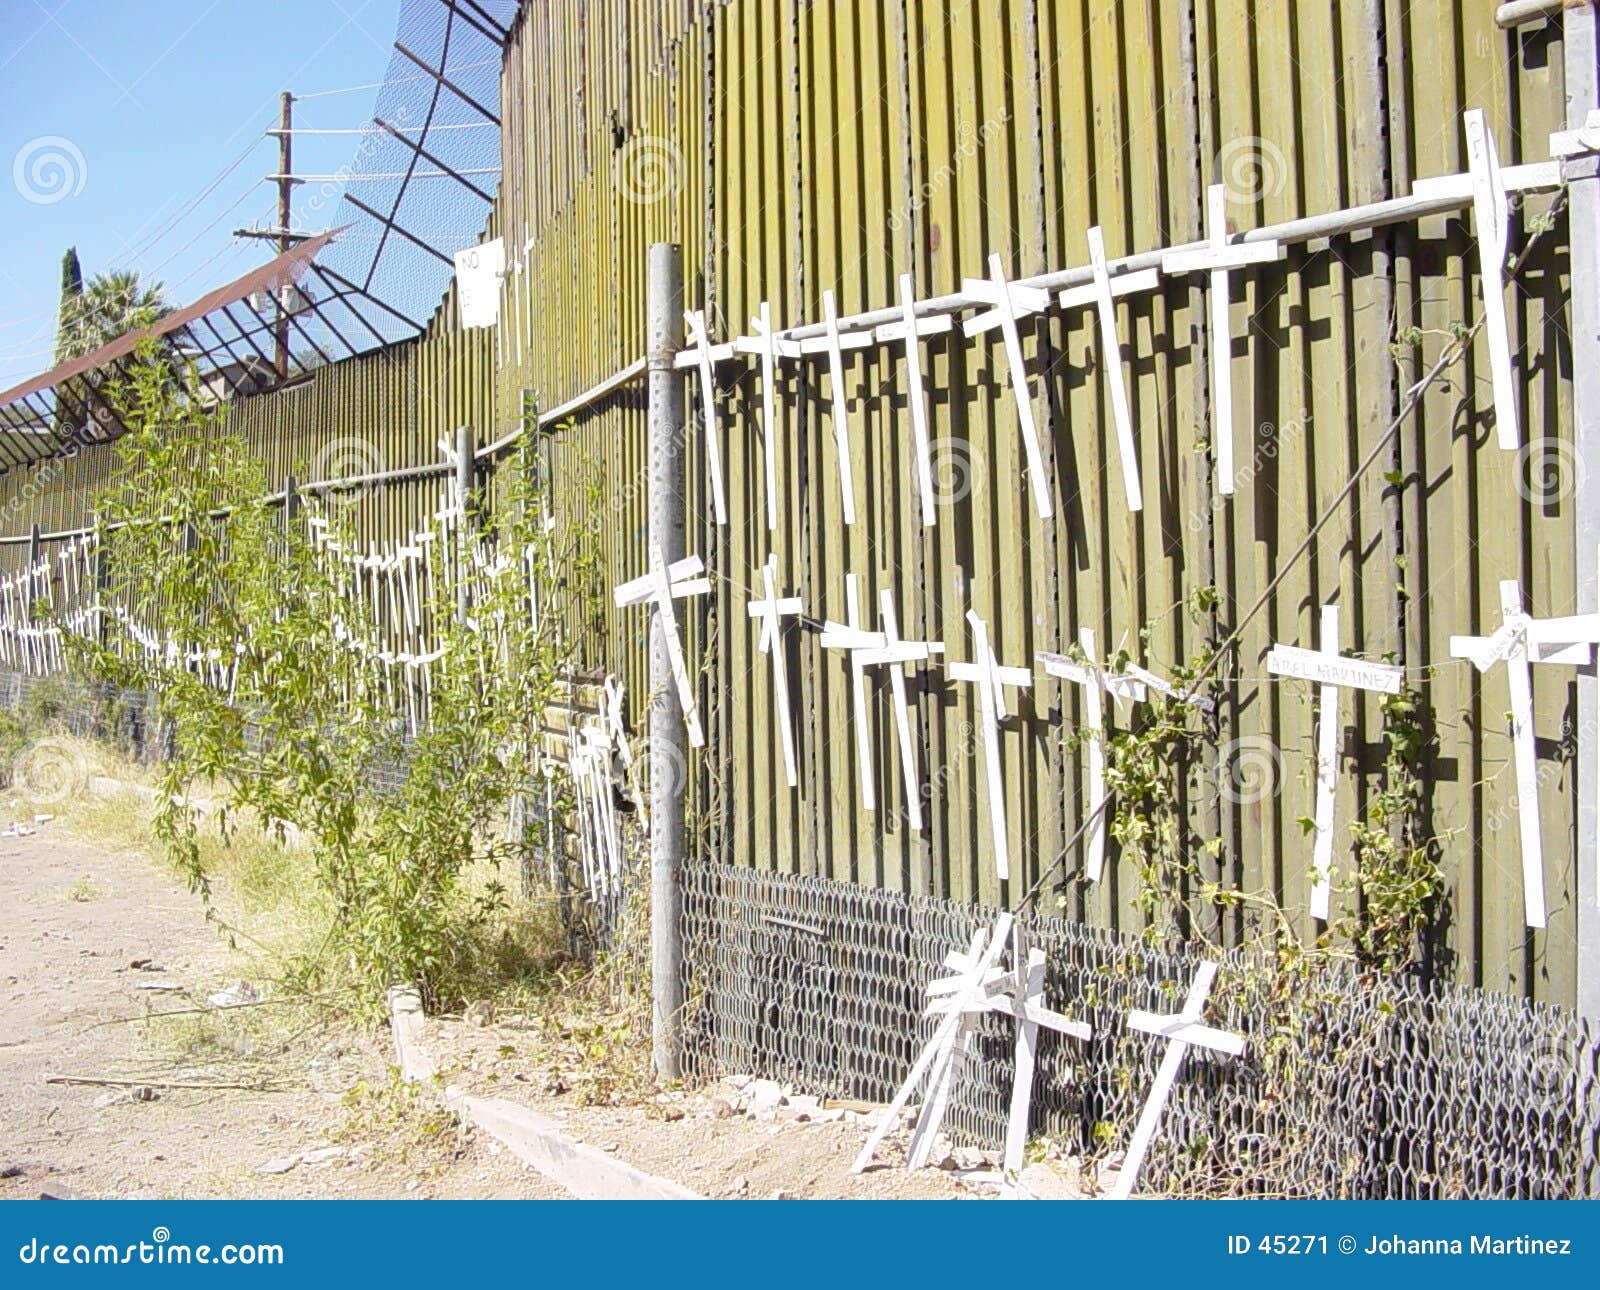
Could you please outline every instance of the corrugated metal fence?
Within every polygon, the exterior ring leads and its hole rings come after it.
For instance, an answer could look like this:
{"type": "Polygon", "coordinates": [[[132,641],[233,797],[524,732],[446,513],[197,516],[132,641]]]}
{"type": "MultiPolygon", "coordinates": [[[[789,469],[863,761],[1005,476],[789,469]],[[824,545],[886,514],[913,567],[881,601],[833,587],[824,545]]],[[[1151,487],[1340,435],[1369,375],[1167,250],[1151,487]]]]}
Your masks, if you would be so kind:
{"type": "MultiPolygon", "coordinates": [[[[1545,137],[1564,123],[1561,22],[1501,32],[1490,0],[1273,0],[868,2],[607,2],[524,7],[509,41],[502,95],[506,169],[491,231],[505,237],[509,269],[497,332],[453,334],[448,298],[435,337],[322,372],[309,388],[244,403],[234,418],[287,474],[333,452],[347,471],[438,460],[437,439],[465,423],[485,442],[516,425],[525,400],[547,409],[604,379],[643,351],[645,247],[662,239],[683,244],[691,304],[706,307],[716,340],[745,332],[763,300],[780,328],[820,319],[825,290],[845,313],[894,305],[903,272],[921,297],[958,290],[996,252],[1013,278],[1087,263],[1086,229],[1101,225],[1111,257],[1202,238],[1206,185],[1225,182],[1236,230],[1407,193],[1414,178],[1465,171],[1462,111],[1484,107],[1506,163],[1546,156],[1545,137]]],[[[713,567],[720,594],[686,610],[712,741],[697,792],[703,857],[987,905],[1000,899],[985,812],[974,687],[935,680],[913,694],[930,795],[924,832],[907,829],[892,724],[874,698],[875,813],[860,804],[847,665],[806,630],[790,641],[800,740],[800,788],[785,785],[768,670],[743,606],[770,550],[812,619],[844,620],[844,575],[857,574],[868,607],[888,587],[905,633],[968,657],[967,610],[984,616],[1002,661],[1024,667],[1085,629],[1164,675],[1228,631],[1295,550],[1400,406],[1400,395],[1479,305],[1466,212],[1290,247],[1287,260],[1234,275],[1232,362],[1240,491],[1229,501],[1214,494],[1203,279],[1173,278],[1118,308],[1145,509],[1128,510],[1092,312],[1051,310],[1022,324],[1056,514],[1036,516],[999,338],[932,337],[924,349],[940,499],[935,526],[921,523],[902,360],[893,346],[848,357],[846,435],[861,516],[843,525],[827,365],[817,356],[779,366],[778,527],[766,530],[759,366],[724,364],[718,403],[732,522],[710,523],[698,446],[689,451],[691,546],[713,567]],[[1220,598],[1198,622],[1173,607],[1213,584],[1220,598]]],[[[1437,961],[1451,978],[1570,1005],[1576,986],[1575,696],[1566,670],[1536,669],[1549,930],[1524,928],[1503,672],[1481,678],[1448,656],[1448,636],[1493,628],[1499,579],[1518,578],[1534,613],[1574,613],[1572,420],[1564,320],[1565,231],[1559,224],[1510,297],[1527,454],[1494,447],[1484,344],[1406,418],[1394,453],[1323,529],[1226,661],[1215,723],[1180,789],[1188,845],[1221,839],[1206,876],[1245,890],[1268,889],[1305,919],[1314,754],[1311,687],[1267,679],[1262,658],[1273,641],[1314,645],[1321,604],[1341,606],[1347,652],[1400,660],[1425,700],[1429,826],[1445,840],[1437,961]],[[1239,767],[1257,765],[1266,783],[1240,784],[1239,767]]],[[[643,396],[632,386],[545,438],[558,523],[588,526],[607,585],[643,571],[646,553],[643,396]]],[[[1076,690],[1038,676],[1002,742],[1015,893],[1047,871],[1085,811],[1084,754],[1065,739],[1085,718],[1076,690]]],[[[1076,851],[1047,884],[1046,912],[1129,931],[1142,925],[1135,884],[1113,859],[1101,884],[1085,885],[1076,851]]],[[[1379,784],[1383,729],[1374,700],[1346,696],[1336,863],[1349,864],[1344,830],[1379,784]]],[[[22,476],[0,478],[8,533],[81,522],[84,492],[104,471],[93,449],[24,503],[22,476]]],[[[642,716],[645,618],[601,600],[581,665],[620,671],[642,716]]],[[[420,484],[362,500],[373,536],[404,533],[435,498],[420,484]]],[[[1550,201],[1536,197],[1517,212],[1525,231],[1550,201]]]]}

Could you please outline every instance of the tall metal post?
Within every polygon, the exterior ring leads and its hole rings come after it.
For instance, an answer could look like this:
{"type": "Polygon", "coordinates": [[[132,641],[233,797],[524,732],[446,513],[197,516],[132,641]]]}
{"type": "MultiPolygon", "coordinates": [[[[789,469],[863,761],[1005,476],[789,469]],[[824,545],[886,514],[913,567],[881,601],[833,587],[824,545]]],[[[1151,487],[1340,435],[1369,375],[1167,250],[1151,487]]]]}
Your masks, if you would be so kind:
{"type": "MultiPolygon", "coordinates": [[[[659,1081],[677,1080],[681,1073],[681,1017],[684,997],[681,875],[684,862],[687,749],[686,727],[671,668],[665,627],[654,611],[650,620],[650,711],[649,715],[652,986],[652,1047],[654,1068],[659,1081]]],[[[684,557],[686,544],[684,457],[685,401],[683,379],[673,362],[683,343],[683,270],[681,246],[659,242],[649,247],[647,266],[647,310],[649,538],[668,564],[684,557]]]]}
{"type": "MultiPolygon", "coordinates": [[[[292,176],[292,94],[286,91],[280,94],[280,118],[279,133],[280,155],[278,180],[277,243],[280,254],[286,252],[294,244],[291,234],[293,181],[292,176]]],[[[289,311],[283,297],[287,294],[292,297],[292,289],[280,289],[276,305],[275,340],[275,367],[278,380],[287,379],[289,363],[289,311]]]]}
{"type": "MultiPolygon", "coordinates": [[[[1570,237],[1572,380],[1574,450],[1580,470],[1577,479],[1600,480],[1600,178],[1595,155],[1571,158],[1566,167],[1570,237]]],[[[1577,1010],[1581,1015],[1600,1019],[1600,676],[1587,668],[1578,672],[1578,821],[1576,849],[1577,877],[1577,1010]]],[[[1600,105],[1597,77],[1596,11],[1592,5],[1567,6],[1563,14],[1567,128],[1583,128],[1589,112],[1600,105]]],[[[1574,496],[1578,608],[1582,613],[1600,610],[1595,581],[1600,575],[1600,513],[1581,485],[1574,496]]]]}

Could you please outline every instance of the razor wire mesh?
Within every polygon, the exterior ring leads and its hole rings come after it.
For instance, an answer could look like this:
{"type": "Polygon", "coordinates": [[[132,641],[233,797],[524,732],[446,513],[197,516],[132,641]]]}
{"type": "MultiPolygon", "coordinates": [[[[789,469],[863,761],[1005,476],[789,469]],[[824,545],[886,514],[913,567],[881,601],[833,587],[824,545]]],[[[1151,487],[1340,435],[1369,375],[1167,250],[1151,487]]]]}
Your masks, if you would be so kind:
{"type": "MultiPolygon", "coordinates": [[[[1286,998],[1269,990],[1220,990],[1213,995],[1214,1023],[1245,1036],[1250,1046],[1241,1060],[1190,1051],[1142,1175],[1142,1190],[1176,1195],[1401,1198],[1593,1196],[1600,1188],[1600,1037],[1590,1023],[1558,1009],[1479,991],[1368,977],[1327,967],[1286,998]]],[[[884,1102],[892,1096],[936,1022],[922,1016],[925,984],[994,911],[809,877],[706,864],[685,871],[686,1068],[697,1078],[752,1071],[826,1094],[884,1102]]],[[[1165,1045],[1126,1029],[1129,1008],[1176,1012],[1199,961],[1191,952],[1159,952],[1115,933],[1041,917],[1018,922],[1048,957],[1047,1005],[1093,1024],[1090,1043],[1041,1032],[1032,1125],[1086,1159],[1105,1159],[1126,1143],[1165,1045]]],[[[991,1014],[979,1027],[975,1048],[953,1093],[947,1131],[964,1142],[997,1145],[1003,1136],[1012,1070],[1013,1024],[991,1014]]],[[[1248,975],[1236,959],[1224,965],[1219,984],[1248,975]]]]}

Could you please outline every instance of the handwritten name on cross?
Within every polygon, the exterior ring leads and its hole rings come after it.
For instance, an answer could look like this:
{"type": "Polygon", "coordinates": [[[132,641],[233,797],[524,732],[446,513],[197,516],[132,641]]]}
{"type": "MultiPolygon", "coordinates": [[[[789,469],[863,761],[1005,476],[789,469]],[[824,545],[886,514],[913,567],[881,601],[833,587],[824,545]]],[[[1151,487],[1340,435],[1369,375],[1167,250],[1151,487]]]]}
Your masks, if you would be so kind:
{"type": "Polygon", "coordinates": [[[1117,329],[1115,299],[1140,291],[1154,289],[1159,283],[1158,271],[1149,269],[1112,278],[1108,269],[1102,230],[1097,226],[1088,229],[1087,240],[1093,277],[1090,283],[1063,291],[1058,297],[1058,304],[1068,308],[1088,304],[1095,307],[1101,342],[1102,359],[1110,397],[1128,508],[1133,511],[1142,510],[1142,492],[1137,451],[1122,364],[1121,347],[1117,329]]]}
{"type": "Polygon", "coordinates": [[[1174,251],[1163,256],[1162,271],[1171,275],[1202,271],[1209,274],[1208,311],[1213,438],[1219,494],[1232,495],[1235,490],[1235,456],[1233,423],[1230,271],[1235,269],[1283,259],[1286,251],[1278,241],[1230,242],[1227,226],[1225,184],[1208,187],[1206,222],[1207,248],[1190,251],[1174,251]]]}
{"type": "Polygon", "coordinates": [[[897,321],[880,325],[875,330],[875,338],[881,342],[902,341],[905,359],[908,388],[908,401],[915,447],[919,495],[923,526],[931,527],[936,524],[936,504],[920,344],[920,337],[950,332],[954,324],[950,314],[935,314],[919,318],[915,311],[915,292],[911,274],[901,274],[898,279],[901,315],[897,321]]]}
{"type": "Polygon", "coordinates": [[[873,334],[869,331],[842,333],[839,328],[835,298],[832,290],[823,290],[822,297],[825,333],[821,336],[799,342],[802,353],[826,353],[828,357],[831,409],[839,478],[842,495],[842,514],[846,525],[854,525],[856,516],[844,366],[844,350],[865,348],[873,343],[873,334]]]}
{"type": "Polygon", "coordinates": [[[989,279],[964,279],[961,293],[992,307],[984,312],[967,319],[962,323],[963,333],[970,337],[995,328],[1000,330],[1028,464],[1029,483],[1039,518],[1049,518],[1053,512],[1053,502],[1032,405],[1032,398],[1017,320],[1046,309],[1051,301],[1048,291],[1008,282],[1000,255],[994,253],[989,256],[989,279]]]}
{"type": "Polygon", "coordinates": [[[1110,1198],[1127,1199],[1133,1194],[1142,1164],[1159,1126],[1170,1092],[1190,1047],[1197,1047],[1233,1056],[1241,1056],[1247,1047],[1244,1038],[1203,1024],[1201,1018],[1218,969],[1215,963],[1203,961],[1189,990],[1182,1010],[1176,1014],[1157,1014],[1135,1009],[1128,1016],[1127,1028],[1167,1039],[1168,1044],[1128,1148],[1110,1198]]]}
{"type": "Polygon", "coordinates": [[[791,788],[798,785],[796,755],[785,653],[782,636],[782,619],[804,614],[803,601],[798,597],[782,597],[777,592],[777,557],[770,553],[762,569],[764,598],[748,602],[747,611],[749,618],[761,620],[757,648],[770,656],[775,705],[777,709],[787,782],[791,788]]]}
{"type": "Polygon", "coordinates": [[[1348,657],[1339,653],[1339,611],[1336,605],[1322,606],[1320,649],[1316,651],[1277,644],[1267,653],[1266,666],[1270,674],[1319,682],[1317,729],[1317,781],[1313,822],[1313,867],[1316,877],[1310,896],[1311,917],[1327,921],[1329,912],[1339,734],[1340,730],[1339,692],[1342,687],[1386,694],[1398,694],[1405,675],[1400,667],[1348,657]]]}
{"type": "Polygon", "coordinates": [[[699,720],[693,684],[689,674],[678,630],[673,599],[710,593],[711,581],[703,575],[704,566],[699,556],[691,556],[667,565],[659,547],[653,544],[650,551],[650,572],[614,588],[614,603],[619,608],[642,603],[650,604],[659,617],[665,645],[675,682],[691,745],[702,748],[705,741],[699,720]]]}
{"type": "Polygon", "coordinates": [[[976,684],[979,692],[980,733],[983,747],[984,782],[998,877],[1003,881],[1009,879],[1008,835],[1000,749],[1000,722],[1009,717],[1005,694],[1006,687],[1030,688],[1034,679],[1028,669],[1000,665],[990,645],[987,623],[970,609],[966,615],[973,637],[973,657],[971,661],[950,664],[947,672],[955,679],[976,684]]]}
{"type": "Polygon", "coordinates": [[[730,343],[712,345],[704,311],[692,310],[684,313],[688,342],[699,380],[706,459],[712,495],[714,521],[719,525],[727,523],[726,504],[719,437],[716,416],[714,364],[732,355],[735,347],[730,343]]]}
{"type": "Polygon", "coordinates": [[[1526,926],[1543,929],[1547,924],[1539,802],[1539,781],[1533,724],[1532,663],[1588,664],[1595,644],[1600,642],[1600,614],[1534,620],[1524,612],[1520,586],[1515,579],[1500,582],[1501,626],[1489,637],[1451,636],[1450,655],[1470,660],[1481,674],[1504,662],[1511,702],[1511,726],[1519,831],[1522,856],[1526,926]]]}
{"type": "Polygon", "coordinates": [[[1088,805],[1092,822],[1087,842],[1085,872],[1090,882],[1099,882],[1103,872],[1106,834],[1105,735],[1104,727],[1106,716],[1102,695],[1130,701],[1143,701],[1146,696],[1146,684],[1130,675],[1117,674],[1099,666],[1095,659],[1096,639],[1092,629],[1080,629],[1079,645],[1084,655],[1083,661],[1059,654],[1040,652],[1035,656],[1046,674],[1083,686],[1088,733],[1088,805]]]}

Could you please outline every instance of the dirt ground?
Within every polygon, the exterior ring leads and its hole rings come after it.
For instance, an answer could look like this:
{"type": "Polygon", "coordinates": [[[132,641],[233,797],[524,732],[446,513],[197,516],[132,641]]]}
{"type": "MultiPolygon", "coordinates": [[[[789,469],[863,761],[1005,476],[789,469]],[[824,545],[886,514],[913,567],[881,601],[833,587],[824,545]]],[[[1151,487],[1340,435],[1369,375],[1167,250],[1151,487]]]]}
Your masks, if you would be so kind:
{"type": "MultiPolygon", "coordinates": [[[[398,1083],[388,1031],[367,1034],[317,1021],[285,1025],[266,986],[259,1008],[217,1008],[208,998],[239,985],[251,962],[206,921],[201,901],[139,851],[79,841],[57,820],[28,837],[0,837],[0,1198],[35,1198],[49,1189],[95,1198],[564,1198],[567,1193],[521,1165],[502,1144],[438,1111],[434,1092],[398,1083]],[[47,1076],[106,1082],[49,1082],[47,1076]]],[[[804,1099],[757,1113],[731,1084],[681,1092],[609,1091],[605,1064],[586,1061],[583,1042],[546,1017],[430,1018],[424,1040],[446,1079],[470,1091],[518,1101],[560,1121],[572,1136],[713,1199],[989,1197],[995,1189],[963,1182],[952,1166],[908,1172],[890,1140],[873,1169],[856,1176],[848,1168],[871,1128],[862,1113],[804,1099]]]]}
{"type": "Polygon", "coordinates": [[[204,919],[199,900],[139,854],[76,842],[59,822],[43,824],[34,836],[0,838],[0,1198],[37,1198],[42,1190],[63,1187],[90,1198],[562,1198],[566,1194],[524,1168],[494,1141],[460,1128],[390,1090],[388,1035],[331,1034],[320,1027],[275,1043],[271,1053],[228,1052],[228,1041],[247,1046],[251,1032],[220,1024],[192,1035],[182,1031],[188,1015],[148,1027],[136,1021],[150,1012],[204,1008],[207,996],[238,981],[245,962],[204,919]],[[257,1080],[268,1072],[277,1091],[164,1088],[162,1082],[210,1083],[257,1080]],[[47,1075],[128,1079],[131,1087],[45,1083],[47,1075]],[[155,1100],[133,1100],[138,1081],[145,1081],[155,1100]]]}
{"type": "Polygon", "coordinates": [[[514,1017],[481,1025],[454,1019],[429,1019],[424,1028],[423,1047],[438,1064],[440,1078],[472,1094],[518,1101],[559,1122],[569,1135],[712,1199],[972,1199],[996,1196],[997,1188],[962,1181],[955,1166],[967,1163],[980,1173],[989,1166],[965,1153],[935,1152],[946,1168],[905,1169],[905,1133],[893,1133],[876,1154],[874,1165],[858,1175],[849,1169],[872,1129],[870,1116],[882,1110],[795,1095],[783,1104],[752,1113],[749,1092],[762,1085],[775,1099],[780,1091],[774,1081],[727,1080],[703,1089],[654,1095],[642,1104],[586,1104],[593,1095],[571,1044],[552,1041],[549,1028],[514,1017]]]}

